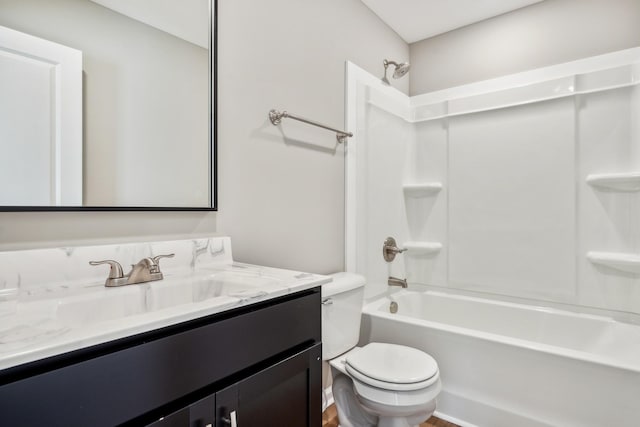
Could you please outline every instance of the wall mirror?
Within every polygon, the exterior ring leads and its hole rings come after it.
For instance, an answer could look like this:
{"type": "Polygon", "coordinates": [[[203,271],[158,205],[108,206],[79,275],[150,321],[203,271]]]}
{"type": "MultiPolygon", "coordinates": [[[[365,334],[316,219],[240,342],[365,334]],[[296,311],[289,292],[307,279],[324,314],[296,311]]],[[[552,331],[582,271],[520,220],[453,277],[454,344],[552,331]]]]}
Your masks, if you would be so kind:
{"type": "Polygon", "coordinates": [[[215,0],[0,0],[0,210],[216,210],[215,129],[215,0]]]}

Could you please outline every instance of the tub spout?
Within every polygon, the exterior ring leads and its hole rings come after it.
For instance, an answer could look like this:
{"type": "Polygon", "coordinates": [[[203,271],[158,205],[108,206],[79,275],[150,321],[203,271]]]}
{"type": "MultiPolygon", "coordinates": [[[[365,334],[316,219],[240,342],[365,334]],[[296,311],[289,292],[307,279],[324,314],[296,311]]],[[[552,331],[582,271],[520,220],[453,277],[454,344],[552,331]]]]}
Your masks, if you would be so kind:
{"type": "Polygon", "coordinates": [[[407,288],[408,286],[406,279],[401,279],[389,276],[388,281],[388,285],[391,286],[399,286],[403,288],[407,288]]]}

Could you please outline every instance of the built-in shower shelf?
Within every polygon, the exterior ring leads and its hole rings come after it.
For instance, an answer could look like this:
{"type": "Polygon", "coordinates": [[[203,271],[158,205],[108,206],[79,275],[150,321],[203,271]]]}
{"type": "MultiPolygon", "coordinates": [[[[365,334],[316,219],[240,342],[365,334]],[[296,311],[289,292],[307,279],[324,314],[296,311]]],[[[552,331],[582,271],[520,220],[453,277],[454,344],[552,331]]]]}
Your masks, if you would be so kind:
{"type": "Polygon", "coordinates": [[[404,194],[408,197],[413,197],[415,198],[429,196],[436,194],[442,189],[442,183],[438,182],[425,182],[427,183],[404,184],[403,187],[404,194]]]}
{"type": "Polygon", "coordinates": [[[587,175],[586,181],[589,185],[600,188],[617,191],[626,192],[635,192],[640,191],[640,172],[631,172],[627,173],[616,173],[594,174],[587,175]]]}
{"type": "Polygon", "coordinates": [[[587,259],[593,263],[629,273],[640,274],[640,255],[628,253],[602,252],[587,252],[587,259]]]}
{"type": "Polygon", "coordinates": [[[408,241],[403,244],[403,248],[407,249],[407,254],[412,255],[418,256],[423,255],[432,255],[436,254],[440,252],[442,248],[442,244],[438,242],[416,241],[408,241]]]}

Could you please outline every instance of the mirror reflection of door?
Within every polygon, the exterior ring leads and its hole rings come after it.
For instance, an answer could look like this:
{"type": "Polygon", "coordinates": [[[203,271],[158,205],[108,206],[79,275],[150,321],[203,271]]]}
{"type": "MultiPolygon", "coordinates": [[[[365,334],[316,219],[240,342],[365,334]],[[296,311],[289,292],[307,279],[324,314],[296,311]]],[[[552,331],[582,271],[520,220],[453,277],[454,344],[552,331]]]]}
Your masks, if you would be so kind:
{"type": "Polygon", "coordinates": [[[56,43],[6,28],[0,26],[0,205],[27,206],[78,206],[82,204],[82,52],[56,43]]]}

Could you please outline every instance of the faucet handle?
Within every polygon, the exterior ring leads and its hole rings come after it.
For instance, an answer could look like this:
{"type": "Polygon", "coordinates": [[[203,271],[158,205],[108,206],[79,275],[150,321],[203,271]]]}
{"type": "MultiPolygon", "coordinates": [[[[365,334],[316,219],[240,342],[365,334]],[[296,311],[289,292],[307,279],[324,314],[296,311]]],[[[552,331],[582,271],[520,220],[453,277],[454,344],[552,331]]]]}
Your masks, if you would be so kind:
{"type": "Polygon", "coordinates": [[[158,255],[150,258],[152,259],[154,263],[158,264],[159,263],[159,259],[166,258],[173,258],[175,255],[175,253],[171,253],[171,254],[158,255]]]}
{"type": "Polygon", "coordinates": [[[386,262],[392,262],[395,258],[396,254],[404,252],[408,250],[405,248],[401,248],[397,247],[396,240],[392,237],[387,237],[384,242],[383,247],[383,256],[386,262]]]}
{"type": "Polygon", "coordinates": [[[124,277],[122,267],[117,261],[111,260],[104,260],[100,261],[90,261],[89,264],[95,266],[105,264],[110,264],[110,270],[108,278],[111,279],[119,279],[124,277]]]}
{"type": "Polygon", "coordinates": [[[153,273],[160,273],[159,262],[160,259],[165,258],[172,258],[175,256],[175,252],[170,254],[158,255],[150,258],[152,259],[153,264],[149,270],[153,273]]]}

